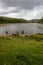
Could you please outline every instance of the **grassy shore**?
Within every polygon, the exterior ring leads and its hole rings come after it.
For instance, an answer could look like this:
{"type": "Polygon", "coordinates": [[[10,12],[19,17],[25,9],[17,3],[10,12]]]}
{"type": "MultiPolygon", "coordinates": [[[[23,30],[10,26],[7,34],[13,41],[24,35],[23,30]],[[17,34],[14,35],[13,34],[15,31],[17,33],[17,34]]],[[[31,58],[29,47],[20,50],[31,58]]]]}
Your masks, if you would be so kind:
{"type": "Polygon", "coordinates": [[[27,35],[29,36],[26,35],[22,37],[18,35],[17,37],[17,35],[15,36],[16,35],[12,36],[0,36],[0,65],[43,65],[43,34],[37,34],[35,35],[27,35]]]}

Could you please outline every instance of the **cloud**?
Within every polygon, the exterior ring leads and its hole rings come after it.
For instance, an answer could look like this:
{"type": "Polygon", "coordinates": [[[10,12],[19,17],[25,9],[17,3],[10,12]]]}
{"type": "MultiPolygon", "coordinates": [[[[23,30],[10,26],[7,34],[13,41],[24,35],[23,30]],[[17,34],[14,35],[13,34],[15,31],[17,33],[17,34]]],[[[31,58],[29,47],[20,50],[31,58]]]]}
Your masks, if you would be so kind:
{"type": "Polygon", "coordinates": [[[0,16],[2,16],[13,17],[17,18],[15,17],[20,18],[29,19],[27,20],[32,19],[39,18],[43,17],[43,0],[36,0],[38,1],[34,0],[0,0],[0,16]]]}
{"type": "Polygon", "coordinates": [[[7,14],[12,12],[16,12],[14,13],[18,12],[15,10],[18,8],[12,7],[4,8],[0,7],[0,14],[7,14]]]}
{"type": "Polygon", "coordinates": [[[43,5],[43,0],[36,0],[38,1],[34,0],[2,0],[0,1],[6,5],[6,7],[19,7],[25,9],[31,9],[35,7],[33,6],[36,6],[43,5]]]}

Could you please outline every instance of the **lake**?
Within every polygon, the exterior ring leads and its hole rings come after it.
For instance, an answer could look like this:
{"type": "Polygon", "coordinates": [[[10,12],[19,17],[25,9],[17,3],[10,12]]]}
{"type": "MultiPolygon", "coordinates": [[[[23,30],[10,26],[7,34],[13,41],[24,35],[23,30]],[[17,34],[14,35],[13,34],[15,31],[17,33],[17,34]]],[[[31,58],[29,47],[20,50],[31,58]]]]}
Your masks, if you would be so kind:
{"type": "Polygon", "coordinates": [[[18,23],[16,24],[9,24],[5,26],[1,26],[0,29],[0,34],[6,34],[6,32],[7,30],[9,34],[16,34],[17,32],[17,30],[20,35],[23,29],[24,31],[24,33],[27,34],[34,34],[39,33],[43,33],[43,24],[33,23],[18,23]]]}

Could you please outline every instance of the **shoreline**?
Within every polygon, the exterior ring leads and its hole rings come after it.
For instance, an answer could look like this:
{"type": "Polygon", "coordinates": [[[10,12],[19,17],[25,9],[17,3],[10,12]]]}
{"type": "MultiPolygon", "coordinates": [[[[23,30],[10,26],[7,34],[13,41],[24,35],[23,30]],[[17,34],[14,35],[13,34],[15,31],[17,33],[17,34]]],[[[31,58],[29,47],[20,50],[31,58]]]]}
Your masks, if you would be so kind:
{"type": "Polygon", "coordinates": [[[0,28],[1,26],[5,26],[9,24],[0,24],[0,28]]]}
{"type": "Polygon", "coordinates": [[[30,36],[39,35],[43,35],[43,34],[0,34],[0,38],[2,36],[16,36],[25,37],[26,35],[26,37],[30,36]]]}

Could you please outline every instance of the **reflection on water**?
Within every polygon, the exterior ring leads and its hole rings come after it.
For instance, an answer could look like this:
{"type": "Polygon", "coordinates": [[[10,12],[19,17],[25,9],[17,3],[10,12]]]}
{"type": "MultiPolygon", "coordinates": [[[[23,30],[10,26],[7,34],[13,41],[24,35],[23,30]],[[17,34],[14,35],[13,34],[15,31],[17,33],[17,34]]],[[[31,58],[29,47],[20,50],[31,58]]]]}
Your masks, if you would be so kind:
{"type": "Polygon", "coordinates": [[[43,28],[43,24],[33,23],[20,23],[16,24],[9,24],[5,26],[1,26],[0,29],[0,34],[5,34],[5,33],[7,30],[9,34],[15,33],[14,34],[18,31],[18,33],[19,33],[23,32],[21,31],[24,30],[24,33],[27,34],[32,34],[39,33],[43,33],[43,29],[41,29],[43,28]],[[41,27],[41,28],[40,28],[40,27],[41,27]]]}

